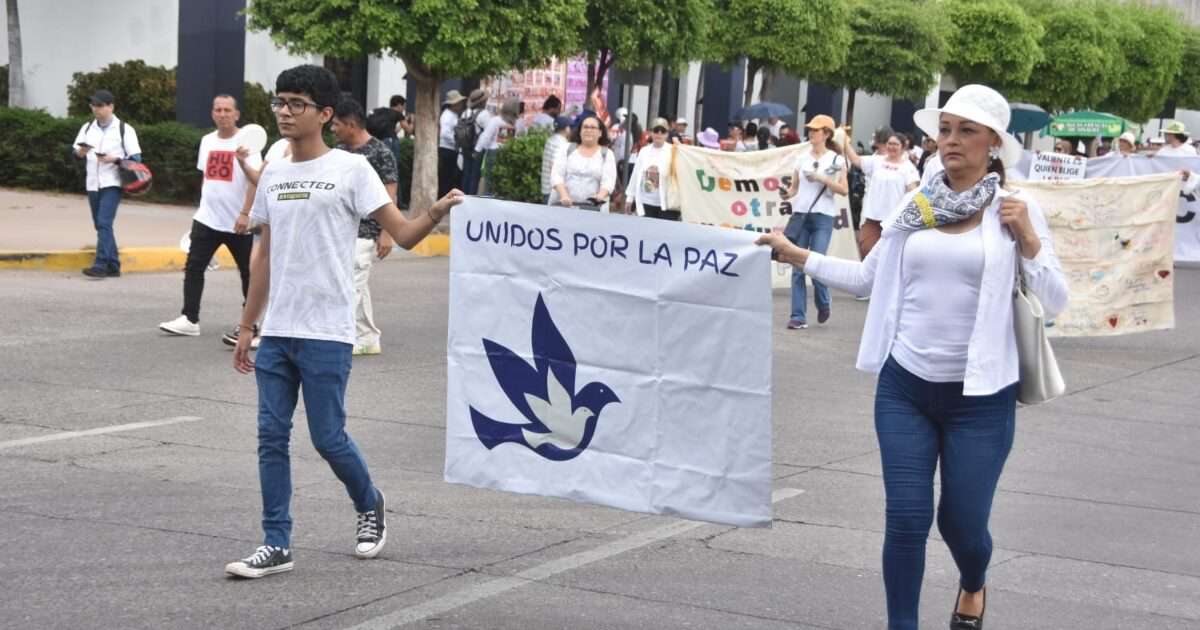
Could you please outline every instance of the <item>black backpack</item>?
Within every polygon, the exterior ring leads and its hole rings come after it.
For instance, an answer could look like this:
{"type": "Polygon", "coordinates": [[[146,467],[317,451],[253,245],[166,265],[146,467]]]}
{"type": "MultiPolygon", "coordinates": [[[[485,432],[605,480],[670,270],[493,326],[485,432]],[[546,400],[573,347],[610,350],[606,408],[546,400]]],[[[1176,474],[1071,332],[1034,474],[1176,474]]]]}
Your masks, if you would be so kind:
{"type": "Polygon", "coordinates": [[[454,138],[459,150],[469,154],[474,151],[475,146],[478,134],[478,130],[475,123],[480,110],[469,110],[460,117],[454,128],[454,138]]]}

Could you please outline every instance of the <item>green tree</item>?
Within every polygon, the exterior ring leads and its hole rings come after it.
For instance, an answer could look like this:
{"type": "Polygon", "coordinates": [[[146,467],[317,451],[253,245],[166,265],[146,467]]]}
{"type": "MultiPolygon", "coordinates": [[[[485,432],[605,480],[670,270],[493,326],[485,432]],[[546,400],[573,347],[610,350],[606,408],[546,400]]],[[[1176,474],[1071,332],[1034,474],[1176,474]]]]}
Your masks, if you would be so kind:
{"type": "Polygon", "coordinates": [[[588,95],[598,85],[602,85],[607,71],[614,66],[629,70],[649,67],[662,63],[667,69],[678,70],[691,60],[699,56],[713,18],[713,0],[676,0],[672,2],[657,0],[587,0],[586,22],[581,25],[578,34],[580,50],[588,56],[588,95]]]}
{"type": "Polygon", "coordinates": [[[536,130],[523,135],[512,138],[502,145],[496,156],[496,160],[491,172],[491,185],[498,198],[531,203],[543,203],[540,182],[542,153],[549,134],[544,131],[536,130]]]}
{"type": "Polygon", "coordinates": [[[743,104],[753,103],[753,88],[756,77],[761,70],[781,70],[798,77],[810,77],[835,71],[845,62],[851,41],[849,0],[722,0],[718,5],[718,28],[713,29],[711,57],[727,65],[735,63],[743,56],[747,61],[747,83],[743,104]]]}
{"type": "Polygon", "coordinates": [[[1100,107],[1105,110],[1135,121],[1144,121],[1156,116],[1161,110],[1174,89],[1176,78],[1180,73],[1185,47],[1185,28],[1179,15],[1171,10],[1134,4],[1114,3],[1109,10],[1119,19],[1137,28],[1141,36],[1123,35],[1128,41],[1123,42],[1122,49],[1127,65],[1127,70],[1100,107]]]}
{"type": "Polygon", "coordinates": [[[850,25],[853,37],[845,63],[832,73],[814,76],[823,83],[844,87],[848,90],[846,124],[852,124],[856,95],[858,90],[910,100],[921,100],[935,87],[947,61],[949,36],[952,30],[950,23],[932,2],[905,0],[857,0],[852,6],[850,25]]]}
{"type": "Polygon", "coordinates": [[[1024,0],[1028,13],[1036,18],[1044,29],[1041,45],[1044,56],[1035,66],[1027,84],[1009,92],[1015,97],[1035,103],[1049,110],[1094,109],[1110,94],[1124,75],[1125,62],[1119,37],[1101,12],[1097,11],[1098,2],[1091,0],[1024,0]]]}
{"type": "Polygon", "coordinates": [[[1200,109],[1200,29],[1192,27],[1185,29],[1185,44],[1183,57],[1179,73],[1176,78],[1172,96],[1177,107],[1192,109],[1200,109]]]}
{"type": "Polygon", "coordinates": [[[437,187],[437,148],[440,82],[451,77],[483,77],[508,70],[535,67],[579,49],[578,34],[585,18],[586,0],[475,0],[468,2],[440,0],[256,0],[248,5],[249,29],[268,31],[274,41],[293,51],[351,58],[384,53],[401,58],[417,89],[412,107],[416,137],[411,210],[422,213],[432,205],[437,187]]]}
{"type": "Polygon", "coordinates": [[[950,38],[950,51],[947,71],[955,77],[959,84],[980,83],[1002,90],[1027,83],[1035,65],[1044,58],[1039,44],[1043,30],[1041,25],[1011,0],[945,0],[943,9],[955,28],[950,38]]]}

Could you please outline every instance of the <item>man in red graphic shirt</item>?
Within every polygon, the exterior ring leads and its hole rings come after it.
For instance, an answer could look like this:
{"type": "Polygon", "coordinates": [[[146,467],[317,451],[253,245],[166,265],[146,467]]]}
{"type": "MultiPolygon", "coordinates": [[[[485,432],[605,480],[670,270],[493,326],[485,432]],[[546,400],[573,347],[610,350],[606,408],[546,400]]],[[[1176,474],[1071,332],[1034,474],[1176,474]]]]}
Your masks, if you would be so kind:
{"type": "MultiPolygon", "coordinates": [[[[194,216],[190,236],[190,247],[186,261],[183,288],[183,307],[179,318],[159,324],[160,330],[174,335],[200,336],[199,314],[206,270],[212,257],[222,244],[226,247],[234,259],[241,275],[243,299],[249,287],[250,256],[255,236],[235,233],[235,226],[249,184],[244,168],[260,169],[262,165],[261,155],[238,145],[237,139],[239,112],[235,97],[219,94],[213,99],[212,116],[216,130],[204,136],[200,144],[197,167],[203,174],[203,183],[199,207],[194,216]]],[[[239,333],[236,329],[223,336],[233,340],[226,345],[235,345],[239,333]]]]}

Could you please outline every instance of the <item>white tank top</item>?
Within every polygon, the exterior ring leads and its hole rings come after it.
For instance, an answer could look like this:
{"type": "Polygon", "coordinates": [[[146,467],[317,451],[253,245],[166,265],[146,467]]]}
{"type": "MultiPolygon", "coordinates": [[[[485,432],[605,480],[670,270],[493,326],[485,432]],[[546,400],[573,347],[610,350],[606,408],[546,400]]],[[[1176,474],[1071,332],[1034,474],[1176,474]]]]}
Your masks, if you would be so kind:
{"type": "Polygon", "coordinates": [[[982,230],[977,226],[970,231],[959,234],[948,234],[936,229],[924,229],[909,235],[904,246],[901,271],[902,295],[899,320],[892,355],[900,365],[918,377],[931,382],[957,382],[964,381],[969,340],[973,331],[978,308],[984,261],[982,230]]]}

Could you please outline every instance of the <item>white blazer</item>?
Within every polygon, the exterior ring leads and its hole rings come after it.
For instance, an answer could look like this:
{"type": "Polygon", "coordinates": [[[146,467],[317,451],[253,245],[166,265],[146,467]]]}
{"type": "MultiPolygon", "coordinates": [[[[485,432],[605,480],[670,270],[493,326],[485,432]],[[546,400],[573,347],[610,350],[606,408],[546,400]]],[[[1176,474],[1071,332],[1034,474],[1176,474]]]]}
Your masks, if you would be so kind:
{"type": "MultiPolygon", "coordinates": [[[[968,356],[964,382],[964,395],[977,396],[990,395],[1017,381],[1019,372],[1012,303],[1016,269],[1017,245],[1010,232],[1000,224],[998,212],[1002,199],[1011,195],[1027,203],[1030,218],[1041,243],[1041,250],[1032,260],[1021,257],[1021,266],[1027,287],[1041,299],[1048,320],[1066,308],[1068,287],[1059,261],[1054,251],[1048,225],[1039,205],[1029,196],[1000,189],[991,204],[985,209],[981,225],[984,248],[984,266],[974,327],[968,343],[968,356]]],[[[883,236],[864,261],[858,262],[811,253],[804,268],[805,273],[826,284],[859,295],[871,294],[856,365],[861,370],[878,374],[890,353],[896,334],[902,299],[901,275],[905,242],[910,232],[885,229],[883,236]]],[[[918,191],[911,191],[883,225],[888,226],[918,191]]]]}

